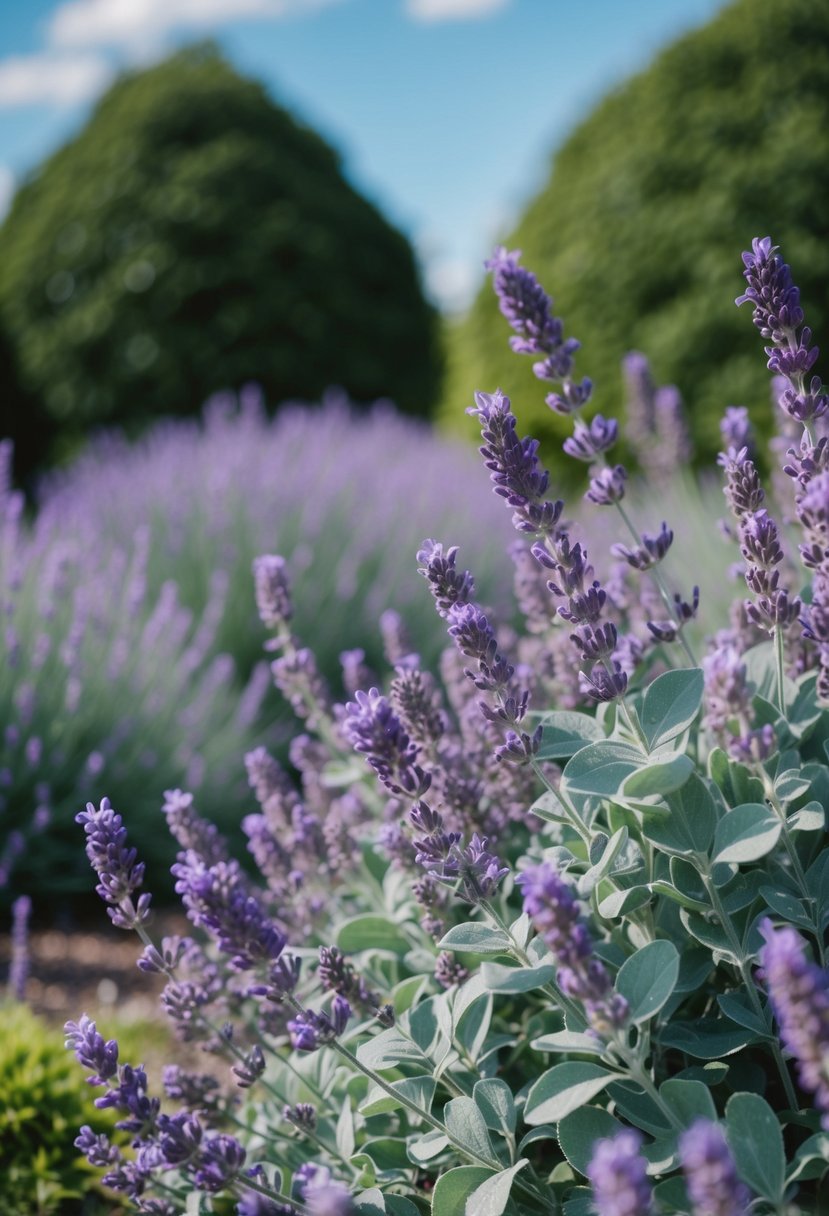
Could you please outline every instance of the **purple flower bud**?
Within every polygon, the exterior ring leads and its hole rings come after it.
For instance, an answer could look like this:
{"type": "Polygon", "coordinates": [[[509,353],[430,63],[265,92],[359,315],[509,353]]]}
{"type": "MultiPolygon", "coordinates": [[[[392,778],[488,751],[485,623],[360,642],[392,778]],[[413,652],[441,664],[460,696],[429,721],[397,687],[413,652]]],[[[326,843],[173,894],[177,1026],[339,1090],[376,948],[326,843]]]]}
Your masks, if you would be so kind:
{"type": "Polygon", "coordinates": [[[682,1134],[679,1141],[679,1155],[692,1208],[692,1216],[745,1216],[749,1209],[750,1193],[737,1175],[736,1168],[723,1132],[717,1124],[704,1119],[698,1119],[682,1134]]]}
{"type": "Polygon", "coordinates": [[[610,672],[603,664],[598,663],[588,672],[580,673],[579,683],[582,693],[593,701],[600,702],[609,702],[624,695],[628,684],[628,678],[617,659],[612,659],[610,672]]]}
{"type": "Polygon", "coordinates": [[[236,1138],[226,1134],[216,1134],[204,1140],[197,1167],[193,1175],[194,1184],[199,1189],[211,1194],[216,1194],[229,1188],[242,1170],[246,1157],[246,1150],[236,1138]]]}
{"type": "Polygon", "coordinates": [[[622,465],[616,465],[615,467],[605,466],[595,476],[591,478],[589,488],[585,495],[586,499],[598,505],[611,505],[624,498],[627,473],[622,465]]]}
{"type": "Polygon", "coordinates": [[[136,862],[136,849],[127,847],[127,835],[120,816],[113,811],[108,799],[104,797],[98,810],[89,802],[86,810],[76,815],[75,820],[84,826],[86,837],[86,854],[99,879],[96,891],[110,906],[108,913],[114,925],[122,928],[131,929],[148,921],[151,896],[144,893],[135,904],[132,897],[143,881],[144,865],[136,862]]]}
{"type": "Polygon", "coordinates": [[[563,451],[571,457],[591,464],[601,455],[614,445],[618,437],[618,423],[614,420],[607,420],[599,413],[587,425],[579,419],[574,423],[574,434],[563,442],[563,451]]]}
{"type": "Polygon", "coordinates": [[[753,446],[752,429],[747,408],[731,406],[726,408],[725,413],[720,423],[720,432],[726,451],[732,449],[735,453],[744,450],[749,454],[753,446]]]}
{"type": "Polygon", "coordinates": [[[778,1024],[783,1044],[797,1061],[800,1085],[808,1093],[814,1095],[815,1105],[821,1113],[821,1126],[829,1131],[829,973],[806,959],[805,943],[794,928],[784,927],[775,931],[770,920],[766,919],[760,927],[766,943],[760,952],[761,976],[765,982],[778,1024]]]}
{"type": "Polygon", "coordinates": [[[343,732],[354,749],[364,755],[382,782],[392,793],[417,798],[427,791],[432,779],[416,762],[420,750],[410,739],[388,701],[375,687],[367,692],[357,691],[354,701],[346,704],[342,725],[343,732]]]}
{"type": "Polygon", "coordinates": [[[292,1106],[286,1105],[282,1112],[283,1119],[292,1124],[299,1130],[314,1130],[317,1123],[316,1109],[313,1105],[305,1103],[299,1103],[292,1106]]]}
{"type": "Polygon", "coordinates": [[[444,551],[442,543],[426,538],[417,554],[417,559],[421,564],[417,571],[427,579],[440,616],[447,617],[454,604],[467,604],[474,592],[474,579],[469,571],[458,571],[456,567],[458,547],[453,546],[444,551]]]}
{"type": "Polygon", "coordinates": [[[598,1140],[586,1172],[593,1189],[593,1201],[597,1216],[648,1216],[652,1211],[652,1191],[647,1178],[647,1163],[640,1153],[642,1139],[639,1133],[630,1129],[625,1129],[612,1138],[598,1140]]]}
{"type": "Polygon", "coordinates": [[[632,549],[623,544],[617,543],[611,546],[612,553],[626,561],[634,568],[643,571],[657,564],[664,558],[671,546],[674,535],[663,520],[659,533],[653,535],[646,532],[642,534],[642,545],[632,549]]]}
{"type": "Polygon", "coordinates": [[[116,1040],[104,1041],[103,1037],[97,1032],[96,1023],[83,1014],[79,1023],[70,1020],[65,1023],[64,1030],[66,1037],[65,1046],[74,1051],[78,1061],[82,1066],[91,1070],[94,1075],[87,1080],[93,1085],[103,1085],[116,1075],[118,1068],[118,1045],[116,1040]]]}
{"type": "Polygon", "coordinates": [[[263,1052],[259,1045],[255,1044],[242,1060],[231,1068],[231,1072],[236,1076],[239,1087],[243,1089],[249,1088],[254,1085],[264,1073],[266,1064],[263,1052]]]}
{"type": "Polygon", "coordinates": [[[268,629],[277,630],[287,626],[293,615],[290,587],[286,571],[286,562],[281,556],[264,555],[254,559],[253,568],[257,609],[261,620],[268,629]]]}

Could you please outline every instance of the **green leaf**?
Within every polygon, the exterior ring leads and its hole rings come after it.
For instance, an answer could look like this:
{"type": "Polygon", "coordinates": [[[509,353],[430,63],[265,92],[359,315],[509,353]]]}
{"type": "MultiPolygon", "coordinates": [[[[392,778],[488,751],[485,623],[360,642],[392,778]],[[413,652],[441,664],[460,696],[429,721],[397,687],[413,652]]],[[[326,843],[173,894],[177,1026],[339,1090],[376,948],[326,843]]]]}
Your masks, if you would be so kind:
{"type": "Polygon", "coordinates": [[[477,1082],[474,1087],[472,1097],[481,1112],[488,1129],[511,1134],[515,1131],[516,1117],[514,1098],[509,1085],[501,1078],[489,1078],[477,1082]]]}
{"type": "Polygon", "coordinates": [[[390,1216],[420,1216],[419,1209],[409,1199],[401,1195],[388,1193],[383,1197],[385,1198],[386,1208],[390,1216]]]}
{"type": "Polygon", "coordinates": [[[690,910],[703,913],[709,911],[709,905],[688,895],[676,887],[669,881],[660,879],[650,884],[650,888],[653,893],[662,895],[690,910]]]}
{"type": "Polygon", "coordinates": [[[337,936],[337,945],[344,953],[356,953],[366,950],[386,950],[399,955],[409,950],[410,944],[403,935],[399,927],[387,917],[372,915],[362,915],[348,920],[340,926],[337,936]]]}
{"type": "MultiPolygon", "coordinates": [[[[434,1076],[425,1074],[390,1082],[391,1088],[402,1097],[414,1102],[426,1110],[430,1110],[436,1087],[434,1076]]],[[[404,1103],[387,1094],[379,1085],[372,1084],[364,1101],[359,1107],[359,1112],[366,1117],[399,1109],[404,1103]]]]}
{"type": "Polygon", "coordinates": [[[573,1168],[583,1176],[595,1150],[595,1142],[599,1139],[611,1137],[622,1129],[622,1124],[609,1113],[601,1108],[585,1105],[566,1116],[558,1123],[558,1138],[561,1149],[573,1168]]]}
{"type": "Polygon", "coordinates": [[[666,795],[681,789],[689,779],[695,768],[693,761],[683,753],[675,753],[654,761],[632,773],[623,783],[621,793],[624,797],[639,798],[654,795],[666,795]]]}
{"type": "Polygon", "coordinates": [[[352,1155],[355,1149],[355,1139],[354,1122],[350,1098],[346,1094],[336,1126],[336,1145],[341,1156],[347,1159],[352,1155]]]}
{"type": "Polygon", "coordinates": [[[362,1216],[384,1216],[387,1210],[384,1197],[379,1188],[373,1188],[363,1191],[358,1195],[354,1197],[354,1210],[362,1216]]]}
{"type": "Polygon", "coordinates": [[[586,1053],[600,1055],[604,1049],[602,1045],[595,1036],[568,1030],[564,1030],[544,1035],[532,1040],[530,1046],[536,1051],[555,1053],[586,1053]]]}
{"type": "Polygon", "coordinates": [[[787,1183],[791,1185],[793,1181],[820,1178],[829,1170],[829,1136],[825,1133],[820,1133],[810,1137],[797,1149],[787,1176],[787,1183]]]}
{"type": "Polygon", "coordinates": [[[493,997],[491,993],[487,993],[466,1008],[460,1016],[455,1016],[454,1034],[459,1043],[464,1047],[473,1061],[477,1061],[487,1038],[493,1011],[493,997]]]}
{"type": "Polygon", "coordinates": [[[826,815],[825,808],[817,801],[811,801],[787,817],[787,825],[791,831],[824,831],[826,824],[826,815]]]}
{"type": "Polygon", "coordinates": [[[433,996],[421,1002],[416,1006],[410,1009],[401,1022],[402,1029],[406,1030],[424,1055],[429,1055],[442,1035],[438,1017],[438,997],[433,996]]]}
{"type": "Polygon", "coordinates": [[[412,1042],[396,1028],[392,1027],[383,1031],[378,1035],[360,1044],[356,1053],[361,1064],[368,1068],[385,1069],[397,1067],[400,1063],[409,1061],[424,1062],[424,1056],[416,1044],[412,1042]]]}
{"type": "Polygon", "coordinates": [[[466,923],[452,927],[439,943],[441,949],[481,954],[509,954],[512,945],[505,931],[477,922],[466,922],[466,923]]]}
{"type": "Polygon", "coordinates": [[[409,1165],[409,1159],[406,1142],[398,1137],[385,1136],[367,1140],[361,1145],[360,1155],[364,1154],[370,1158],[377,1170],[381,1171],[390,1170],[406,1170],[409,1165]]]}
{"type": "Polygon", "coordinates": [[[742,993],[729,993],[718,995],[717,1000],[719,1007],[726,1017],[738,1025],[752,1031],[754,1034],[768,1035],[769,1028],[765,1021],[759,1016],[742,993]]]}
{"type": "Polygon", "coordinates": [[[760,887],[760,894],[771,910],[775,912],[789,922],[807,928],[811,927],[812,921],[806,912],[804,904],[789,891],[768,885],[760,887]]]}
{"type": "Polygon", "coordinates": [[[446,1149],[450,1141],[443,1131],[435,1129],[409,1144],[407,1150],[408,1157],[414,1164],[423,1165],[432,1160],[446,1149]]]}
{"type": "Polygon", "coordinates": [[[604,733],[600,725],[593,716],[573,711],[556,711],[544,716],[542,723],[542,737],[538,756],[538,760],[551,759],[557,760],[570,757],[587,744],[604,738],[604,733]]]}
{"type": "Polygon", "coordinates": [[[524,1135],[518,1145],[518,1152],[522,1153],[530,1144],[544,1140],[553,1140],[557,1139],[557,1131],[555,1125],[544,1124],[532,1129],[524,1135]]]}
{"type": "MultiPolygon", "coordinates": [[[[620,917],[649,903],[651,899],[651,889],[647,886],[634,886],[623,889],[611,889],[608,895],[600,895],[597,905],[597,910],[602,918],[608,920],[620,917]]],[[[604,883],[600,889],[599,893],[612,884],[604,883]]]]}
{"type": "Polygon", "coordinates": [[[768,1103],[759,1095],[751,1093],[738,1093],[731,1097],[726,1106],[726,1126],[728,1141],[740,1176],[753,1190],[776,1206],[781,1204],[785,1185],[785,1154],[780,1123],[768,1103]]]}
{"type": "Polygon", "coordinates": [[[590,854],[592,863],[590,869],[583,874],[578,882],[578,893],[583,898],[587,898],[600,880],[609,874],[618,855],[625,846],[628,839],[628,829],[624,824],[609,838],[601,834],[597,856],[594,856],[595,838],[591,845],[590,854]]]}
{"type": "Polygon", "coordinates": [[[439,1176],[432,1194],[432,1202],[431,1211],[434,1216],[466,1216],[466,1204],[469,1197],[487,1179],[493,1176],[494,1171],[480,1166],[458,1166],[439,1176]]]}
{"type": "Polygon", "coordinates": [[[657,940],[647,944],[625,961],[617,976],[616,989],[629,1003],[631,1020],[643,1023],[653,1017],[665,1004],[673,993],[679,974],[679,954],[674,944],[666,940],[657,940]]]}
{"type": "Polygon", "coordinates": [[[757,860],[772,851],[778,842],[782,828],[781,821],[771,809],[760,803],[747,803],[727,813],[717,825],[714,840],[714,862],[729,862],[739,864],[757,860]]]}
{"type": "Polygon", "coordinates": [[[501,1171],[480,1184],[466,1200],[465,1216],[502,1216],[508,1202],[513,1181],[516,1175],[529,1163],[525,1157],[509,1168],[501,1171]]]}
{"type": "Polygon", "coordinates": [[[618,1075],[590,1062],[569,1061],[554,1066],[540,1077],[533,1085],[528,1094],[524,1112],[524,1121],[529,1125],[560,1121],[577,1108],[587,1103],[611,1082],[618,1079],[618,1075]]]}
{"type": "Polygon", "coordinates": [[[665,821],[657,821],[653,824],[647,823],[646,830],[649,838],[666,851],[682,857],[690,853],[706,854],[713,839],[718,816],[717,805],[707,783],[698,773],[694,773],[681,789],[667,795],[665,799],[670,810],[670,817],[665,821]]]}
{"type": "Polygon", "coordinates": [[[716,1121],[717,1113],[709,1088],[699,1080],[682,1080],[674,1078],[664,1082],[659,1089],[660,1096],[679,1120],[684,1128],[699,1118],[716,1121]]]}
{"type": "Polygon", "coordinates": [[[670,671],[660,676],[649,685],[645,692],[640,712],[640,721],[650,752],[678,736],[691,725],[700,710],[703,693],[703,674],[700,668],[670,671]]]}
{"type": "Polygon", "coordinates": [[[443,1112],[443,1121],[448,1133],[452,1139],[477,1155],[492,1158],[493,1154],[487,1127],[483,1115],[472,1098],[464,1096],[452,1099],[445,1105],[443,1112]]]}
{"type": "Polygon", "coordinates": [[[572,795],[592,795],[609,798],[616,794],[627,777],[647,762],[642,753],[631,745],[614,740],[601,740],[587,745],[574,755],[565,767],[562,777],[562,788],[572,795]]]}
{"type": "Polygon", "coordinates": [[[750,1031],[735,1027],[722,1019],[700,1018],[689,1022],[674,1021],[665,1026],[659,1033],[659,1041],[664,1046],[676,1048],[698,1059],[715,1060],[735,1053],[754,1041],[756,1036],[750,1031]]]}
{"type": "Polygon", "coordinates": [[[481,965],[481,974],[483,981],[491,992],[503,994],[516,994],[531,991],[541,987],[553,979],[556,973],[554,965],[543,964],[532,967],[512,967],[486,962],[481,965]]]}

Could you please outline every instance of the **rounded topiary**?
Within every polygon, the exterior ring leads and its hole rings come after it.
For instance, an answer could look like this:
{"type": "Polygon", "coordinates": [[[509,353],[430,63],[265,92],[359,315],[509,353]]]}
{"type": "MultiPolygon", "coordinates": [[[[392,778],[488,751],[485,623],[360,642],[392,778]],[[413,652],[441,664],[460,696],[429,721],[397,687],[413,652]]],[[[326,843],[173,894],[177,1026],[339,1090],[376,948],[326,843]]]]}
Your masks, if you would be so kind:
{"type": "Polygon", "coordinates": [[[269,400],[316,399],[327,386],[337,383],[359,402],[390,396],[407,412],[426,413],[436,396],[440,363],[434,313],[423,297],[411,246],[344,178],[337,155],[321,138],[272,102],[261,85],[241,76],[208,44],[183,51],[155,67],[121,77],[101,100],[83,131],[47,161],[20,190],[0,234],[0,310],[26,386],[36,393],[50,419],[71,434],[91,424],[115,421],[135,425],[154,415],[195,412],[212,391],[257,379],[269,400]]]}
{"type": "Polygon", "coordinates": [[[103,1212],[99,1174],[73,1144],[81,1126],[87,1124],[96,1132],[112,1133],[115,1117],[112,1110],[98,1110],[93,1103],[97,1093],[90,1089],[72,1056],[64,1048],[61,1032],[46,1025],[24,1004],[0,1004],[3,1032],[0,1038],[0,1211],[15,1216],[71,1216],[103,1212]]]}
{"type": "MultiPolygon", "coordinates": [[[[609,95],[573,133],[555,157],[550,178],[505,244],[520,249],[554,295],[556,313],[564,318],[566,333],[581,340],[576,372],[594,379],[596,408],[607,415],[616,412],[624,392],[619,360],[633,348],[650,357],[656,381],[679,385],[688,406],[698,456],[707,461],[719,445],[718,421],[727,405],[768,402],[768,377],[756,355],[756,335],[732,304],[741,267],[734,251],[747,248],[756,233],[773,232],[798,272],[814,330],[820,336],[829,318],[829,214],[825,203],[829,182],[829,7],[824,0],[738,0],[706,26],[678,40],[646,70],[609,95]]],[[[487,282],[467,318],[451,333],[449,382],[444,407],[446,420],[461,421],[471,382],[489,392],[498,384],[511,395],[523,427],[548,441],[569,432],[569,423],[550,414],[528,360],[522,368],[507,347],[508,329],[487,282]]]]}

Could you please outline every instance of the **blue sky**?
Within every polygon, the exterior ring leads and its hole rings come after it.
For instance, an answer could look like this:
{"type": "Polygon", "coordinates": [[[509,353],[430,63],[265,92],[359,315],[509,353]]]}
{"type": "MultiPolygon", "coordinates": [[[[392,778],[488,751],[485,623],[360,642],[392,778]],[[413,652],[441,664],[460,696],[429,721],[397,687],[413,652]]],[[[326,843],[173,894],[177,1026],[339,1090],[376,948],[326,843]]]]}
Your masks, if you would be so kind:
{"type": "Polygon", "coordinates": [[[83,124],[90,106],[119,68],[150,62],[192,39],[212,35],[239,69],[266,82],[273,95],[313,125],[341,151],[347,176],[413,239],[431,296],[449,311],[464,307],[481,276],[481,262],[546,176],[551,153],[594,102],[682,32],[705,22],[724,5],[721,0],[234,0],[13,0],[0,6],[0,207],[5,207],[16,181],[83,124]]]}

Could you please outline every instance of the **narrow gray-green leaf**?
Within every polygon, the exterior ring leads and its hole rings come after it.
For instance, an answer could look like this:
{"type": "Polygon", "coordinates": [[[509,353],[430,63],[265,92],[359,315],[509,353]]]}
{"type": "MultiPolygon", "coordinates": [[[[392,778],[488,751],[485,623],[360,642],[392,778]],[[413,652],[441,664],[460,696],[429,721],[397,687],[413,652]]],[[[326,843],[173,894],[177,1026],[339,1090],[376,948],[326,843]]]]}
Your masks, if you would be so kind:
{"type": "Polygon", "coordinates": [[[507,934],[502,930],[477,922],[467,922],[450,929],[439,944],[440,948],[456,951],[483,954],[501,954],[510,952],[511,944],[507,934]]]}
{"type": "Polygon", "coordinates": [[[488,1129],[512,1134],[515,1130],[516,1118],[514,1097],[507,1083],[502,1078],[487,1078],[476,1083],[473,1089],[472,1098],[480,1110],[488,1129]]]}
{"type": "Polygon", "coordinates": [[[473,1099],[465,1096],[452,1099],[446,1103],[443,1112],[443,1121],[448,1133],[452,1139],[467,1148],[478,1156],[492,1158],[493,1154],[488,1132],[484,1117],[473,1099]]]}
{"type": "Polygon", "coordinates": [[[785,1183],[785,1153],[779,1120],[767,1102],[755,1093],[738,1093],[731,1097],[726,1106],[726,1124],[728,1140],[739,1174],[752,1189],[775,1206],[781,1204],[785,1183]]]}

